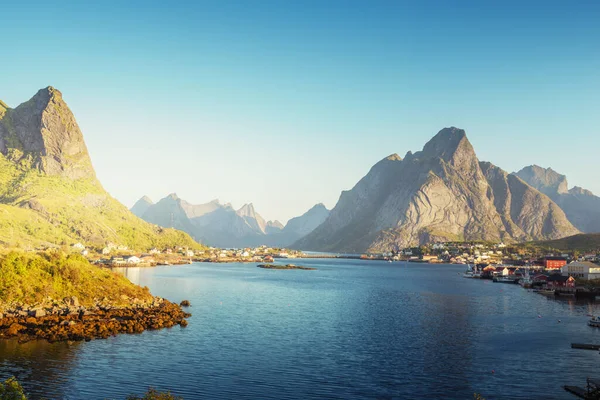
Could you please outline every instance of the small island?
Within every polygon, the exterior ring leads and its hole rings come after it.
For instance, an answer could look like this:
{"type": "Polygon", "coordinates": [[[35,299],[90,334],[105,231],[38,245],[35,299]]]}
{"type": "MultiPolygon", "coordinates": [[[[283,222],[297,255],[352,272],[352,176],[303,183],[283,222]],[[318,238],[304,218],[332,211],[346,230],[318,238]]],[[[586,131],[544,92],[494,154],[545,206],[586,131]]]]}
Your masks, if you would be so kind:
{"type": "Polygon", "coordinates": [[[306,270],[316,270],[316,268],[314,268],[302,266],[291,264],[282,265],[278,264],[259,264],[257,265],[259,268],[270,269],[289,270],[293,269],[306,270]]]}

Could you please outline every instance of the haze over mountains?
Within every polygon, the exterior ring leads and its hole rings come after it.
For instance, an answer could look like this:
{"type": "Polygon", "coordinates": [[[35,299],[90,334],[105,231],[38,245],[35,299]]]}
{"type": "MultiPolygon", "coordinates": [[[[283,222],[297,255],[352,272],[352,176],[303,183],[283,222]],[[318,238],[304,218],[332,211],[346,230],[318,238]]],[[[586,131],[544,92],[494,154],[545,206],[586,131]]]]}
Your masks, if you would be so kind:
{"type": "Polygon", "coordinates": [[[600,232],[600,197],[596,196],[590,191],[576,186],[570,189],[568,187],[567,177],[549,168],[545,169],[536,165],[532,165],[524,168],[515,174],[529,184],[547,195],[561,207],[574,226],[583,232],[587,233],[600,232]]]}
{"type": "Polygon", "coordinates": [[[101,247],[110,242],[144,250],[156,246],[162,247],[179,245],[191,247],[201,247],[185,233],[152,225],[136,217],[105,191],[97,179],[81,132],[71,111],[63,99],[61,92],[51,87],[38,91],[30,100],[13,109],[0,101],[0,243],[10,246],[67,245],[80,241],[88,245],[101,247]]]}
{"type": "Polygon", "coordinates": [[[216,247],[252,247],[262,245],[278,247],[284,247],[291,244],[314,229],[324,221],[329,212],[323,204],[318,204],[301,216],[291,219],[285,227],[278,221],[266,221],[254,208],[253,204],[246,204],[236,211],[229,203],[222,204],[217,200],[198,205],[193,205],[180,198],[175,194],[171,194],[155,204],[146,196],[142,197],[130,210],[148,222],[167,227],[171,227],[185,231],[201,243],[216,247]]]}
{"type": "Polygon", "coordinates": [[[339,201],[323,224],[292,246],[296,248],[323,251],[349,252],[384,251],[438,241],[467,240],[516,241],[556,239],[580,232],[569,220],[561,208],[549,197],[515,175],[511,175],[490,163],[479,161],[463,130],[452,127],[443,129],[417,153],[408,152],[404,158],[394,154],[380,161],[351,190],[342,192],[339,201]]]}

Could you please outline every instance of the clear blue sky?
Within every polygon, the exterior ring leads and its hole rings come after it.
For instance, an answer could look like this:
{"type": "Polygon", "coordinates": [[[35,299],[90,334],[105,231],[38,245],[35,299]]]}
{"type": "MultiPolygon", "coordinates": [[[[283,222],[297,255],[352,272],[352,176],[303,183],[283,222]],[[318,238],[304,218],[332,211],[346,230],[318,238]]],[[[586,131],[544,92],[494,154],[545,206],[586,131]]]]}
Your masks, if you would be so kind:
{"type": "Polygon", "coordinates": [[[2,41],[0,64],[0,98],[13,107],[31,97],[38,89],[50,85],[60,88],[83,130],[99,179],[110,193],[129,207],[145,193],[155,201],[173,191],[194,204],[218,198],[237,207],[250,201],[265,218],[286,220],[321,202],[333,208],[342,190],[351,188],[375,162],[389,154],[419,150],[441,127],[456,126],[465,129],[481,160],[490,161],[510,172],[535,163],[567,174],[571,185],[579,185],[600,194],[600,1],[455,1],[239,1],[153,2],[14,1],[1,5],[0,18],[2,41]]]}

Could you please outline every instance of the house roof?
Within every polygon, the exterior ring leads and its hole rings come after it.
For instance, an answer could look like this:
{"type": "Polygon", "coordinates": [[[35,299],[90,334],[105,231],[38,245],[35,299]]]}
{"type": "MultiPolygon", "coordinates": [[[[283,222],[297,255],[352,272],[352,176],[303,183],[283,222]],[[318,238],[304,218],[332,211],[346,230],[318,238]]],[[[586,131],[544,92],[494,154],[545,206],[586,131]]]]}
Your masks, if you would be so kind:
{"type": "Polygon", "coordinates": [[[557,274],[552,274],[554,275],[550,275],[547,280],[549,282],[566,282],[570,277],[557,274]]]}

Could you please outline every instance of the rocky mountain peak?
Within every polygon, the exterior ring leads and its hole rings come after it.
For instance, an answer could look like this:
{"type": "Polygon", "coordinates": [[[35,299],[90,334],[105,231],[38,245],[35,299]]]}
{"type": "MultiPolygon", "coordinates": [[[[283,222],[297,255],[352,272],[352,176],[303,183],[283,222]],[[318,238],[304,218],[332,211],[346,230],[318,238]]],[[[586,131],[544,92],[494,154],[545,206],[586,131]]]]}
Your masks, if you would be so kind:
{"type": "Polygon", "coordinates": [[[568,193],[568,182],[566,176],[559,173],[550,168],[544,168],[537,165],[532,165],[522,169],[515,174],[529,184],[543,193],[551,197],[560,194],[564,194],[568,193]]]}
{"type": "Polygon", "coordinates": [[[568,191],[568,193],[572,195],[587,196],[594,196],[593,192],[578,186],[574,186],[573,188],[568,191]]]}
{"type": "Polygon", "coordinates": [[[171,200],[175,200],[173,201],[179,200],[179,198],[177,194],[176,193],[172,193],[167,196],[167,198],[171,200]]]}
{"type": "Polygon", "coordinates": [[[151,199],[147,196],[144,196],[138,200],[130,210],[138,217],[142,217],[147,210],[154,204],[151,199]]]}
{"type": "Polygon", "coordinates": [[[428,158],[439,158],[447,162],[452,162],[457,163],[476,160],[475,152],[471,144],[468,139],[464,130],[454,127],[441,129],[424,147],[420,156],[428,158]]]}
{"type": "Polygon", "coordinates": [[[249,204],[244,204],[238,211],[237,209],[237,213],[242,216],[252,216],[256,214],[254,207],[252,203],[247,203],[249,204]]]}
{"type": "Polygon", "coordinates": [[[87,177],[96,178],[83,137],[74,116],[64,100],[61,92],[51,86],[38,91],[30,100],[13,109],[1,105],[0,118],[0,151],[5,155],[10,154],[9,158],[18,162],[25,158],[32,166],[49,175],[59,175],[74,179],[87,177]]]}

